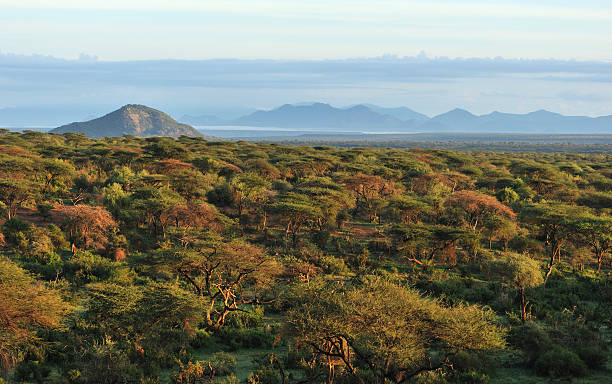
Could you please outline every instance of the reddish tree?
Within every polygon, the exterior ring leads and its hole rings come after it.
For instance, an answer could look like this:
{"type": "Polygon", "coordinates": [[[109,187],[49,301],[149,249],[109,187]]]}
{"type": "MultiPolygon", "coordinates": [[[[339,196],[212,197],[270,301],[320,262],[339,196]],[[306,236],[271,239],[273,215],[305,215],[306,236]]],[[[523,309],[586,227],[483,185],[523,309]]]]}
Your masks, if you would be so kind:
{"type": "Polygon", "coordinates": [[[360,174],[348,178],[345,182],[346,188],[354,194],[358,206],[361,206],[363,210],[367,213],[369,219],[372,223],[378,218],[379,200],[385,198],[397,195],[400,191],[394,183],[379,176],[360,174]]]}
{"type": "Polygon", "coordinates": [[[458,208],[464,212],[466,221],[473,232],[480,233],[484,226],[483,218],[487,215],[499,215],[514,219],[516,215],[510,208],[500,202],[494,197],[474,191],[463,190],[455,192],[447,199],[446,204],[449,207],[458,208]]]}
{"type": "Polygon", "coordinates": [[[65,217],[65,228],[74,244],[80,247],[89,248],[103,248],[108,242],[108,234],[109,230],[117,225],[109,212],[101,207],[95,207],[82,204],[72,206],[63,206],[57,209],[58,213],[65,217]]]}

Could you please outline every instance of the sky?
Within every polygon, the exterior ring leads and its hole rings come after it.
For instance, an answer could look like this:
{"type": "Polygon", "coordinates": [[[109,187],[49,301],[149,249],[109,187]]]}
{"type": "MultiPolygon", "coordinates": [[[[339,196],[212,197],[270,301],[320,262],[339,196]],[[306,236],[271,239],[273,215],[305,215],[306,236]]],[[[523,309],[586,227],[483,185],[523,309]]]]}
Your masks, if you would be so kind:
{"type": "Polygon", "coordinates": [[[545,108],[559,113],[596,116],[612,114],[612,1],[606,0],[421,1],[401,0],[298,0],[216,0],[0,0],[0,124],[6,110],[65,110],[67,115],[56,119],[85,117],[127,102],[149,103],[175,114],[235,113],[255,108],[271,108],[280,104],[305,101],[323,101],[339,106],[363,102],[394,106],[404,105],[432,116],[458,106],[480,114],[498,110],[521,113],[545,108]],[[233,59],[230,71],[223,71],[224,62],[213,59],[233,59]],[[183,61],[189,64],[187,72],[179,72],[183,61]]]}

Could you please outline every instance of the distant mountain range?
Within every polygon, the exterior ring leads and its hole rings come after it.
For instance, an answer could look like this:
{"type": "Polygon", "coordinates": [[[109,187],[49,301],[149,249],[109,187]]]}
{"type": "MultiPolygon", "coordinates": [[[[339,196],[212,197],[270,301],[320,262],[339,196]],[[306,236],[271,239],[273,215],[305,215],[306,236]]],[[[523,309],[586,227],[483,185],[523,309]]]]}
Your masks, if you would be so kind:
{"type": "Polygon", "coordinates": [[[514,114],[495,112],[484,115],[475,115],[466,110],[456,109],[431,118],[405,107],[387,108],[369,104],[356,105],[345,108],[336,108],[324,103],[313,103],[311,104],[287,104],[269,111],[260,110],[233,120],[224,120],[214,116],[190,117],[186,119],[191,124],[203,126],[247,126],[298,129],[324,129],[340,132],[387,132],[410,133],[420,132],[427,133],[444,132],[489,133],[519,133],[600,134],[612,134],[612,115],[593,118],[585,116],[567,116],[543,110],[522,114],[514,114]]]}
{"type": "Polygon", "coordinates": [[[84,122],[76,122],[53,129],[49,133],[65,133],[69,132],[82,133],[89,137],[96,138],[111,136],[116,136],[131,135],[144,137],[159,136],[178,137],[182,135],[202,137],[203,136],[199,131],[192,127],[178,122],[168,115],[158,110],[142,105],[130,104],[124,106],[117,110],[99,118],[84,122]]]}

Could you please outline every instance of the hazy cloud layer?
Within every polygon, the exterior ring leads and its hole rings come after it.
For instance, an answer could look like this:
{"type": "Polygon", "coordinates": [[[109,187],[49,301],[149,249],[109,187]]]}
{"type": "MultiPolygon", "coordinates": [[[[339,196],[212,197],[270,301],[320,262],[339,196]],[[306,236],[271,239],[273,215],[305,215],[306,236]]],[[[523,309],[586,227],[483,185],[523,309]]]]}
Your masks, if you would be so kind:
{"type": "Polygon", "coordinates": [[[0,123],[11,123],[11,113],[18,116],[18,110],[55,110],[56,117],[43,119],[52,124],[94,116],[128,103],[142,103],[165,110],[178,117],[184,114],[217,114],[229,117],[252,108],[272,108],[281,104],[305,101],[320,101],[339,106],[360,103],[372,103],[388,106],[406,106],[432,116],[459,106],[477,113],[486,113],[496,110],[515,113],[524,113],[539,109],[574,115],[612,115],[612,63],[551,60],[469,59],[428,58],[424,55],[402,58],[391,56],[368,59],[330,60],[218,60],[190,61],[172,60],[117,62],[97,61],[95,57],[83,56],[78,60],[64,60],[51,57],[0,54],[0,123]]]}

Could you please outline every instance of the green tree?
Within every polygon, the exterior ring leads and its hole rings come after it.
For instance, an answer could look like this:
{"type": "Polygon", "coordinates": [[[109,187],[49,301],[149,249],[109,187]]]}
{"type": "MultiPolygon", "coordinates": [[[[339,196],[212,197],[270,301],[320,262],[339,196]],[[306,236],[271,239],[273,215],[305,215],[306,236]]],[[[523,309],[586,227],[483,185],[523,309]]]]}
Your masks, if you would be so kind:
{"type": "Polygon", "coordinates": [[[161,350],[181,342],[166,330],[177,330],[185,332],[185,337],[189,335],[202,319],[205,307],[205,303],[196,296],[190,294],[172,283],[152,283],[142,286],[120,285],[113,283],[94,283],[87,286],[89,298],[87,308],[84,315],[89,321],[99,326],[105,334],[110,335],[115,342],[128,342],[136,353],[144,354],[148,351],[161,350]]]}
{"type": "Polygon", "coordinates": [[[327,286],[319,284],[299,286],[289,298],[293,306],[286,317],[287,327],[286,332],[294,337],[298,346],[311,350],[314,355],[323,358],[328,367],[328,382],[332,382],[336,365],[343,366],[358,383],[370,382],[369,375],[373,376],[376,383],[403,383],[424,372],[450,368],[455,354],[460,351],[477,351],[498,349],[504,347],[503,331],[497,325],[493,313],[474,306],[463,305],[448,307],[438,301],[423,297],[416,291],[376,278],[367,278],[361,284],[340,286],[335,283],[327,286]]]}
{"type": "Polygon", "coordinates": [[[271,213],[279,217],[280,221],[284,223],[285,227],[285,236],[287,240],[291,237],[293,246],[297,246],[298,234],[304,226],[310,226],[318,220],[322,215],[320,208],[313,206],[312,202],[308,196],[291,192],[280,196],[275,202],[268,205],[267,210],[271,213]]]}
{"type": "Polygon", "coordinates": [[[525,300],[525,290],[536,287],[544,284],[544,278],[539,263],[527,256],[514,253],[503,253],[501,261],[500,271],[508,277],[514,287],[519,290],[521,298],[521,317],[524,322],[527,318],[526,310],[530,302],[525,300]]]}
{"type": "Polygon", "coordinates": [[[19,180],[2,179],[4,180],[0,180],[0,202],[4,203],[6,207],[6,213],[9,220],[15,216],[18,209],[22,207],[26,203],[32,201],[36,195],[37,187],[33,183],[19,180]]]}
{"type": "Polygon", "coordinates": [[[605,259],[607,254],[612,247],[612,219],[608,216],[595,216],[586,214],[580,217],[569,224],[580,242],[586,246],[590,247],[596,259],[597,265],[597,272],[599,273],[601,269],[602,263],[605,259]]]}
{"type": "Polygon", "coordinates": [[[237,240],[225,242],[214,239],[201,241],[190,249],[174,249],[159,251],[152,260],[147,258],[147,263],[153,265],[154,275],[159,276],[162,271],[181,278],[192,288],[194,293],[206,303],[205,311],[205,321],[210,328],[218,328],[223,326],[228,315],[241,311],[243,306],[249,304],[255,304],[265,300],[258,295],[258,288],[262,295],[276,274],[281,272],[278,265],[271,260],[267,254],[260,249],[247,243],[237,240]]]}
{"type": "Polygon", "coordinates": [[[5,258],[0,258],[0,373],[6,375],[15,365],[22,355],[20,353],[23,349],[38,342],[37,330],[46,328],[50,329],[59,327],[64,317],[72,308],[65,302],[57,291],[48,288],[41,282],[35,280],[32,276],[12,262],[5,258]]]}
{"type": "Polygon", "coordinates": [[[552,272],[555,266],[560,259],[560,253],[563,246],[569,238],[571,231],[570,223],[581,211],[576,207],[560,203],[539,203],[527,206],[521,212],[521,217],[524,222],[534,225],[535,229],[546,246],[549,260],[548,266],[548,270],[545,277],[545,282],[552,272]]]}
{"type": "Polygon", "coordinates": [[[266,191],[270,188],[270,184],[267,180],[255,173],[242,173],[237,175],[231,180],[230,185],[234,196],[234,200],[238,211],[238,215],[241,217],[255,204],[264,200],[266,191]]]}

